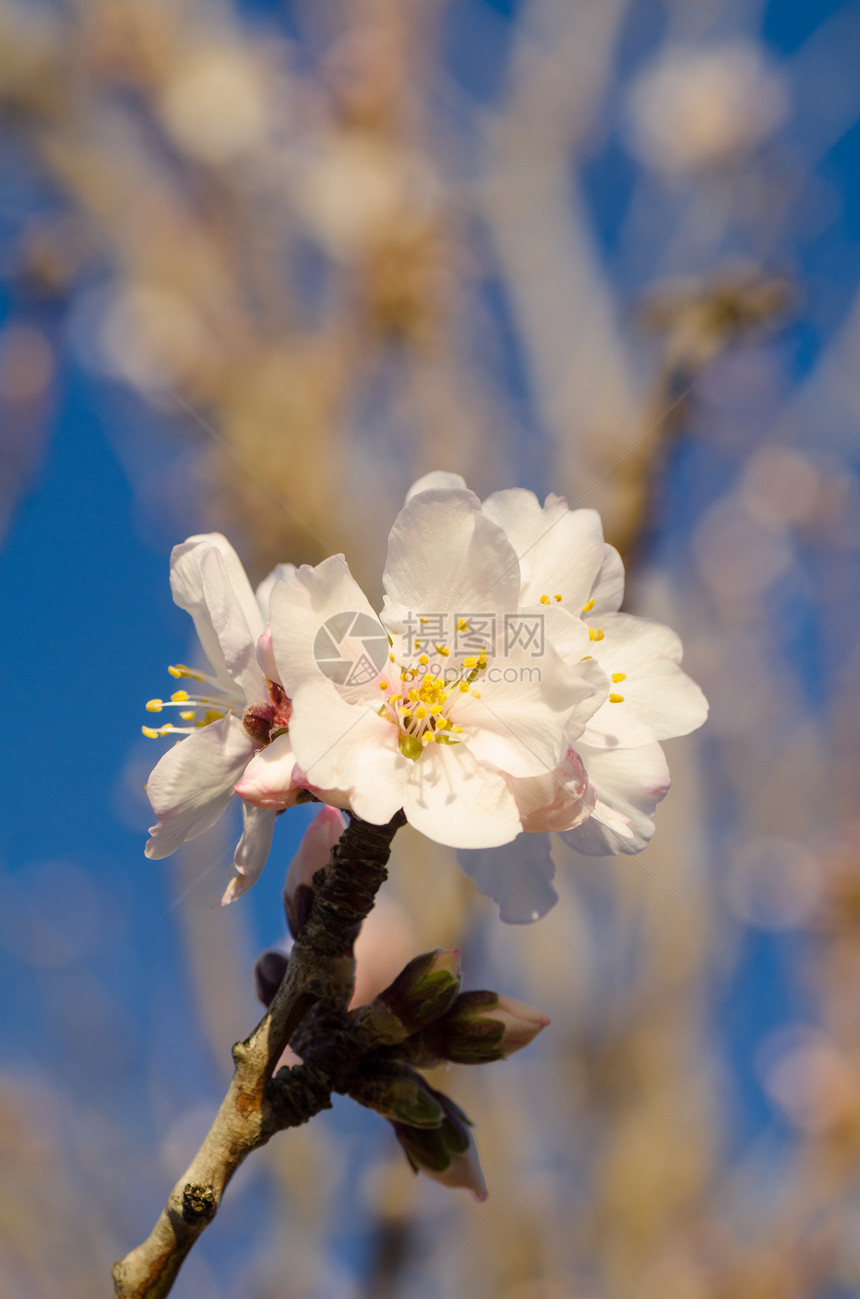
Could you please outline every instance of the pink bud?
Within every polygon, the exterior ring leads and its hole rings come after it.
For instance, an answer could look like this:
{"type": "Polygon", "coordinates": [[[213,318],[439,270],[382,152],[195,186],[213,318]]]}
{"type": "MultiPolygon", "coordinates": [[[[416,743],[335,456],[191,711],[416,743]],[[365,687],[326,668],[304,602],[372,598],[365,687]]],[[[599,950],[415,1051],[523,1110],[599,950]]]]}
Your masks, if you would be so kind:
{"type": "Polygon", "coordinates": [[[296,938],[302,927],[302,917],[307,915],[306,900],[300,904],[300,893],[312,890],[313,875],[328,864],[333,846],[339,841],[346,827],[346,820],[338,809],[326,805],[322,807],[310,824],[288,869],[284,887],[284,901],[291,930],[296,938]]]}
{"type": "Polygon", "coordinates": [[[550,1018],[542,1012],[530,1005],[516,999],[500,995],[497,1003],[492,1009],[489,1016],[495,1021],[501,1021],[505,1027],[501,1045],[505,1057],[530,1044],[542,1029],[550,1024],[550,1018]]]}

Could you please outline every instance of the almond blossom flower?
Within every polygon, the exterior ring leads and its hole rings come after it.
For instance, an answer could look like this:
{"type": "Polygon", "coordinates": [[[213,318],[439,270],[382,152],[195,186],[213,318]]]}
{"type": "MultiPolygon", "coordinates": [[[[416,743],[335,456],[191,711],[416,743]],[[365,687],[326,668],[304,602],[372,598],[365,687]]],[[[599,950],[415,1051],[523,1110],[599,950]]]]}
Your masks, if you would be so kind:
{"type": "MultiPolygon", "coordinates": [[[[175,602],[192,616],[200,643],[213,671],[212,676],[181,664],[168,668],[172,677],[195,684],[198,694],[178,689],[169,700],[151,699],[146,708],[155,713],[174,707],[184,725],[166,724],[142,729],[149,738],[171,735],[185,737],[164,754],[148,779],[147,794],[158,819],[145,850],[148,858],[162,858],[205,831],[222,815],[233,797],[234,787],[254,755],[276,745],[283,760],[289,749],[288,727],[291,706],[280,682],[264,675],[256,659],[257,642],[264,629],[264,604],[272,583],[269,578],[260,588],[261,608],[235,551],[220,533],[191,537],[172,551],[170,581],[175,602]]],[[[274,813],[246,803],[243,807],[243,832],[234,854],[235,875],[221,900],[228,903],[251,886],[264,865],[272,839],[274,813]]],[[[302,781],[287,781],[294,802],[302,781]]]]}
{"type": "MultiPolygon", "coordinates": [[[[270,616],[273,655],[283,687],[292,700],[290,738],[295,759],[315,787],[343,790],[354,813],[371,822],[384,825],[402,807],[410,823],[433,840],[456,847],[483,848],[511,842],[523,827],[510,779],[542,776],[564,762],[570,735],[578,735],[607,694],[606,677],[588,653],[588,628],[579,626],[580,653],[566,664],[550,645],[538,660],[515,645],[498,661],[490,644],[476,640],[471,653],[449,641],[454,627],[462,637],[516,614],[520,600],[520,571],[516,554],[501,528],[482,512],[478,499],[465,488],[423,492],[403,508],[391,531],[384,580],[386,599],[380,622],[340,556],[298,570],[272,589],[270,616]]],[[[245,781],[242,797],[256,797],[245,781]]]]}
{"type": "MultiPolygon", "coordinates": [[[[598,513],[588,509],[571,510],[561,497],[550,495],[543,506],[531,492],[517,489],[495,493],[483,503],[483,513],[501,528],[517,555],[521,577],[520,612],[542,612],[547,639],[566,664],[581,663],[584,632],[588,659],[599,668],[610,686],[600,705],[576,735],[570,731],[564,761],[529,778],[508,780],[527,836],[491,852],[460,852],[460,863],[482,890],[499,902],[504,920],[534,920],[556,902],[551,882],[554,871],[546,832],[557,831],[569,845],[586,854],[636,853],[648,843],[654,831],[653,812],[670,787],[669,771],[658,741],[691,732],[704,722],[708,705],[700,689],[681,669],[682,646],[674,632],[652,621],[617,612],[623,595],[624,573],[620,555],[604,541],[598,513]]],[[[464,490],[460,475],[432,473],[415,483],[407,499],[464,490]]]]}

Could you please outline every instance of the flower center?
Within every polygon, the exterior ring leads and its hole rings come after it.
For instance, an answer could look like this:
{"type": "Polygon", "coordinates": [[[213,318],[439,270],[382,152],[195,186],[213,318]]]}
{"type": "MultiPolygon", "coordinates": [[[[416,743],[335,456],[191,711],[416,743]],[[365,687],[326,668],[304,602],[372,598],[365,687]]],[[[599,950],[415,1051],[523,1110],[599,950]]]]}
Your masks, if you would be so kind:
{"type": "Polygon", "coordinates": [[[171,734],[186,735],[230,714],[242,718],[246,733],[262,747],[288,728],[292,710],[291,702],[279,684],[266,680],[269,699],[248,706],[240,691],[230,691],[214,678],[181,663],[167,668],[172,677],[200,683],[208,687],[206,693],[190,694],[185,688],[174,691],[169,700],[151,699],[146,703],[147,712],[159,713],[168,708],[178,708],[182,726],[166,723],[158,727],[142,726],[142,732],[148,738],[158,738],[171,734]]]}
{"type": "MultiPolygon", "coordinates": [[[[428,655],[420,654],[417,667],[397,665],[393,652],[388,657],[398,670],[399,682],[379,681],[379,689],[384,693],[384,702],[377,712],[398,728],[400,752],[409,759],[417,760],[430,743],[451,744],[460,743],[464,728],[456,723],[454,715],[457,703],[465,694],[480,698],[480,693],[472,688],[473,683],[487,666],[486,653],[482,651],[479,655],[465,657],[462,669],[446,668],[444,674],[430,670],[428,655]]],[[[451,653],[447,646],[435,646],[437,651],[443,659],[451,653]]]]}

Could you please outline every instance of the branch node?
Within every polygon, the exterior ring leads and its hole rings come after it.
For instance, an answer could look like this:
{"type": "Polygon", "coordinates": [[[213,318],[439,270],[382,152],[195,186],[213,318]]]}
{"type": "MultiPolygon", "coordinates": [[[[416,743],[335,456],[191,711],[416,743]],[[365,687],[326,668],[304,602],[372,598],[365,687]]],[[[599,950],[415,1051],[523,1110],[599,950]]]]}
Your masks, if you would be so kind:
{"type": "Polygon", "coordinates": [[[218,1206],[218,1199],[214,1186],[188,1183],[184,1186],[182,1201],[182,1217],[185,1222],[194,1224],[210,1221],[214,1216],[218,1206]]]}

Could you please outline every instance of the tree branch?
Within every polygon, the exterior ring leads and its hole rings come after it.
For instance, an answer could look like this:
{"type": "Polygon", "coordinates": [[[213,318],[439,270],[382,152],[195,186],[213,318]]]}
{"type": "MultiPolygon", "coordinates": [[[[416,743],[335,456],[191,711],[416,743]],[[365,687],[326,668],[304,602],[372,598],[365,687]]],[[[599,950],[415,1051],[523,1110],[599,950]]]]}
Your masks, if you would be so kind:
{"type": "Polygon", "coordinates": [[[249,1037],[233,1047],[234,1077],[206,1138],[185,1173],[175,1185],[150,1236],[113,1267],[116,1299],[161,1299],[167,1295],[191,1247],[216,1214],[228,1182],[248,1154],[268,1141],[276,1131],[299,1125],[330,1104],[330,1093],[342,1085],[341,1070],[324,1067],[312,1061],[280,1072],[275,1086],[271,1086],[274,1069],[299,1024],[324,994],[326,973],[334,958],[350,951],[359,927],[373,906],[377,891],[385,879],[392,838],[405,819],[399,812],[387,826],[374,826],[353,816],[324,871],[315,875],[313,910],[292,950],[287,971],[270,1008],[249,1037]]]}

